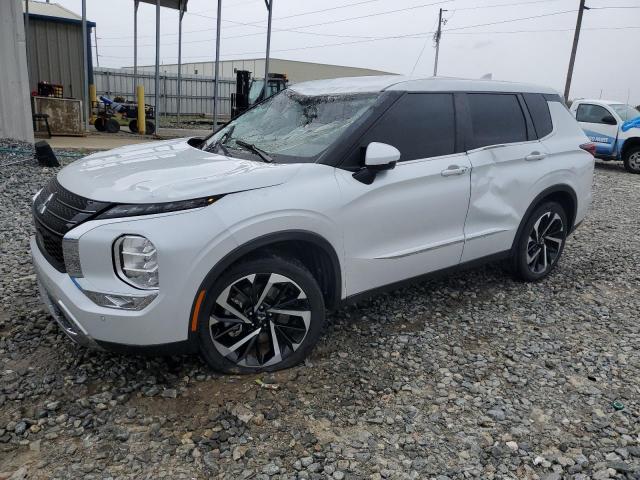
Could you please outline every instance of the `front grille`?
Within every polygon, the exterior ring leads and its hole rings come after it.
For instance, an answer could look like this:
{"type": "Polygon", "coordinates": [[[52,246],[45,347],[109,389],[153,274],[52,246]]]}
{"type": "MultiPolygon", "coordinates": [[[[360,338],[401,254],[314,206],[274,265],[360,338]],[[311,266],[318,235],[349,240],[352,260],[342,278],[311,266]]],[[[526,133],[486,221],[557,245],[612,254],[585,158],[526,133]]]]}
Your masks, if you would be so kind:
{"type": "Polygon", "coordinates": [[[66,272],[62,248],[62,240],[65,234],[73,228],[95,216],[109,207],[109,203],[91,200],[72,193],[62,187],[55,177],[50,180],[37,197],[33,205],[33,215],[36,232],[36,238],[39,249],[51,264],[60,272],[66,272]]]}

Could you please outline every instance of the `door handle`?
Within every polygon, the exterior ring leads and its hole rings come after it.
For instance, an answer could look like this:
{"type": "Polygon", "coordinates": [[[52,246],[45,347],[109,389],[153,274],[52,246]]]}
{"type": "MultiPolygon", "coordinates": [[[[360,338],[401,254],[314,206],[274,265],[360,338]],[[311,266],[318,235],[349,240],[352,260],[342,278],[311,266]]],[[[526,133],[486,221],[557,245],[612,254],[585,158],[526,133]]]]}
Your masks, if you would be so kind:
{"type": "Polygon", "coordinates": [[[546,158],[546,154],[541,152],[536,151],[532,152],[523,158],[527,161],[537,161],[546,158]]]}
{"type": "Polygon", "coordinates": [[[441,172],[441,175],[445,177],[452,176],[461,175],[467,172],[468,171],[468,167],[455,165],[450,165],[449,167],[441,172]]]}

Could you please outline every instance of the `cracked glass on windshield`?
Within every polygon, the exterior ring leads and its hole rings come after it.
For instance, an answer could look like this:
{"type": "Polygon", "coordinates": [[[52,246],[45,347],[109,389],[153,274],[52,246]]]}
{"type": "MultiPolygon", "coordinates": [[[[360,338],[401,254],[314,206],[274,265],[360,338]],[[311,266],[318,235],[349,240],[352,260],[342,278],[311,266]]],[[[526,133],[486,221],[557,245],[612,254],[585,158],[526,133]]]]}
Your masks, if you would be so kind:
{"type": "Polygon", "coordinates": [[[204,148],[233,156],[245,156],[251,153],[235,140],[253,145],[271,157],[274,161],[283,163],[312,162],[323,152],[355,121],[375,102],[379,94],[345,94],[310,96],[299,94],[289,88],[258,105],[225,126],[208,139],[204,148]]]}

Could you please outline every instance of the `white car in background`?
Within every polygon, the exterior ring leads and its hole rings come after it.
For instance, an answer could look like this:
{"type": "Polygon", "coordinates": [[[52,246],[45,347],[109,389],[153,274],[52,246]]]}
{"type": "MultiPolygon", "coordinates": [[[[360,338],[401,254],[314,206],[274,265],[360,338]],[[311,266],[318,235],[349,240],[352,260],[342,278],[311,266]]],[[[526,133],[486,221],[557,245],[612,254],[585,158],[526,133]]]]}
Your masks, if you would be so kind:
{"type": "Polygon", "coordinates": [[[505,82],[438,78],[414,79],[385,75],[299,83],[258,104],[206,139],[180,139],[126,147],[91,155],[62,169],[35,197],[33,208],[36,236],[31,239],[31,249],[43,300],[65,332],[80,344],[124,351],[199,352],[214,369],[243,374],[292,366],[304,359],[319,339],[325,323],[325,309],[426,275],[508,258],[519,278],[532,282],[546,277],[557,264],[568,236],[585,217],[591,201],[594,148],[553,89],[505,82]]]}
{"type": "Polygon", "coordinates": [[[572,103],[570,110],[591,141],[596,144],[596,157],[605,160],[622,160],[627,171],[638,174],[640,170],[640,112],[635,107],[616,101],[589,99],[579,99],[572,103]]]}

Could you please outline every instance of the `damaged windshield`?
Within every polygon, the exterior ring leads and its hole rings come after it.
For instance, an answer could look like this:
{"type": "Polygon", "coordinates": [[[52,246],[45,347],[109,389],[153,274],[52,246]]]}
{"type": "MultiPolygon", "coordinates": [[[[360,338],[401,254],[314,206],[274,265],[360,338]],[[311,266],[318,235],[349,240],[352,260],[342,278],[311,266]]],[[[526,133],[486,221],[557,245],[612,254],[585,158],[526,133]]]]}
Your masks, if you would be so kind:
{"type": "Polygon", "coordinates": [[[287,89],[253,108],[217,132],[207,140],[203,149],[232,156],[254,155],[265,161],[271,160],[277,162],[312,162],[323,152],[376,101],[378,94],[348,94],[309,96],[299,94],[292,90],[287,89]]]}

